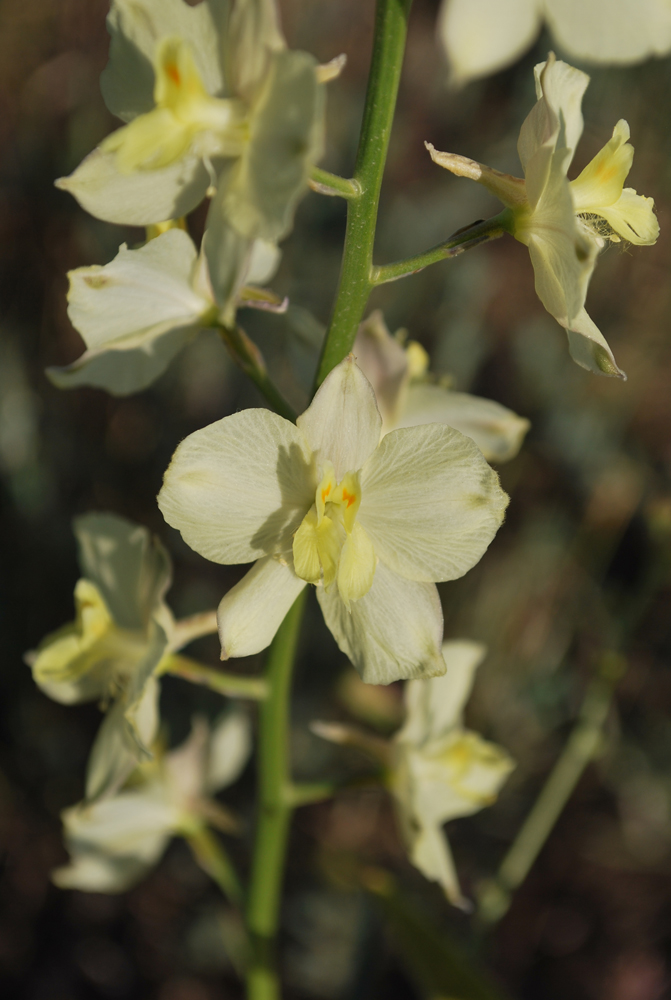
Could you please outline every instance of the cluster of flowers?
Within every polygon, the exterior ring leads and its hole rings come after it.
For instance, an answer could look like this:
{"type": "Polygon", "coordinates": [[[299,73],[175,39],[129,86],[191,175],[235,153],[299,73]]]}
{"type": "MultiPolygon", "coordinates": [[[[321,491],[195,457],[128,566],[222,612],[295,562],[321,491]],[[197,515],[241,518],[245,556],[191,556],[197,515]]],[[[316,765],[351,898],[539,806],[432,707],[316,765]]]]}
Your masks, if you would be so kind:
{"type": "MultiPolygon", "coordinates": [[[[97,699],[107,712],[91,754],[84,802],[63,815],[72,864],[56,873],[58,884],[102,891],[124,890],[155,862],[171,834],[189,835],[208,822],[230,830],[230,820],[210,796],[238,776],[250,752],[249,726],[244,712],[231,712],[210,734],[200,722],[183,748],[166,754],[159,738],[158,680],[179,648],[217,626],[224,660],[266,649],[301,590],[313,583],[328,629],[366,683],[406,681],[407,721],[396,737],[386,771],[413,862],[457,903],[463,902],[441,826],[447,818],[473,812],[492,800],[512,765],[504,751],[463,728],[460,715],[483,650],[471,643],[443,644],[443,617],[436,582],[458,579],[481,558],[502,522],[507,500],[488,461],[506,461],[518,452],[529,423],[496,403],[454,391],[428,373],[428,359],[420,346],[391,335],[376,312],[360,328],[353,353],[332,371],[295,424],[265,409],[247,409],[193,433],[178,446],[157,499],[165,518],[197,553],[220,564],[254,563],[241,582],[223,597],[215,619],[177,623],[163,600],[170,580],[170,558],[147,531],[112,515],[89,515],[75,521],[82,575],[75,591],[77,618],[28,656],[37,682],[49,696],[66,703],[97,699]]],[[[110,60],[101,80],[106,104],[124,123],[59,184],[99,219],[148,227],[146,244],[135,250],[123,245],[111,263],[70,272],[69,315],[88,348],[75,364],[49,372],[58,386],[94,385],[121,395],[149,385],[199,328],[232,326],[239,306],[282,309],[281,300],[261,285],[271,278],[297,202],[322,149],[324,84],[338,74],[343,60],[320,67],[312,56],[286,48],[273,0],[206,0],[193,7],[181,0],[112,0],[110,60]],[[202,246],[197,249],[181,221],[206,196],[211,199],[202,246]]],[[[603,237],[650,244],[658,233],[651,202],[622,187],[633,157],[627,124],[619,122],[609,143],[573,183],[566,173],[582,128],[580,102],[589,78],[551,56],[537,71],[538,102],[523,126],[519,148],[526,179],[516,179],[458,156],[429,150],[439,165],[487,185],[507,206],[500,223],[530,248],[539,297],[569,333],[571,350],[578,363],[607,374],[621,374],[605,341],[584,310],[587,285],[603,237]]],[[[339,740],[337,729],[322,726],[322,735],[339,740]]]]}

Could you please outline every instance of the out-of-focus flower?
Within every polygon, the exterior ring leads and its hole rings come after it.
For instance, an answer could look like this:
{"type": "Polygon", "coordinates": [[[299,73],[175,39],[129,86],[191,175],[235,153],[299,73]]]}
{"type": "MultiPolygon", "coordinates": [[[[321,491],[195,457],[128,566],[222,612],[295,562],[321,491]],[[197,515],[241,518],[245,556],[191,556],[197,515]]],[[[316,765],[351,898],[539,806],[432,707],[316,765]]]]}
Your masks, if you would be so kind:
{"type": "Polygon", "coordinates": [[[58,180],[58,186],[71,192],[85,209],[104,221],[145,226],[188,214],[207,194],[219,192],[209,213],[221,213],[240,236],[277,241],[290,230],[295,203],[306,187],[309,171],[321,154],[323,125],[323,89],[315,59],[307,53],[287,50],[279,25],[275,0],[206,0],[192,7],[183,0],[113,0],[107,23],[111,38],[109,62],[100,81],[109,111],[128,123],[106,139],[69,177],[58,180]]]}
{"type": "Polygon", "coordinates": [[[157,669],[170,644],[176,624],[163,598],[171,582],[170,558],[160,542],[144,528],[112,514],[89,514],[74,520],[82,576],[75,588],[76,620],[46,637],[35,652],[27,654],[36,683],[48,696],[67,705],[97,699],[108,709],[90,755],[85,793],[90,800],[110,793],[120,786],[139,761],[150,756],[149,746],[155,737],[158,721],[158,693],[157,669]]]}
{"type": "Polygon", "coordinates": [[[248,718],[242,710],[234,710],[222,718],[210,733],[208,724],[202,719],[196,720],[190,737],[182,746],[166,754],[157,749],[152,760],[142,764],[133,775],[125,788],[112,797],[90,804],[81,804],[62,812],[65,842],[71,856],[70,864],[53,871],[52,880],[60,887],[92,892],[121,893],[140,880],[158,860],[173,836],[192,836],[208,824],[230,831],[232,824],[230,815],[210,796],[237,780],[250,754],[250,736],[248,718]]]}
{"type": "Polygon", "coordinates": [[[220,603],[218,618],[223,657],[251,655],[266,647],[306,582],[315,584],[325,620],[339,645],[367,682],[384,684],[403,677],[431,676],[445,671],[441,654],[442,614],[435,581],[459,578],[479,560],[502,522],[507,498],[474,442],[450,427],[437,424],[398,429],[380,440],[381,420],[372,388],[351,355],[331,372],[296,425],[266,410],[251,409],[229,416],[191,435],[180,444],[165,475],[158,503],[168,523],[180,530],[186,543],[208,559],[222,563],[257,562],[220,603]]]}
{"type": "Polygon", "coordinates": [[[417,342],[411,341],[405,346],[388,332],[381,311],[375,311],[359,328],[353,349],[358,364],[373,387],[382,419],[382,435],[398,427],[408,427],[436,422],[450,426],[474,440],[488,461],[507,461],[516,455],[530,426],[529,421],[496,402],[465,393],[456,392],[427,378],[428,355],[417,342]]]}
{"type": "Polygon", "coordinates": [[[508,208],[498,217],[502,226],[528,247],[534,269],[536,291],[544,306],[567,331],[571,355],[580,366],[601,374],[624,377],[606,341],[584,308],[587,289],[599,249],[607,239],[649,245],[656,241],[659,230],[652,199],[638,195],[634,189],[622,187],[633,160],[633,147],[628,143],[629,127],[623,120],[616,124],[612,138],[574,181],[569,182],[567,172],[583,128],[581,100],[590,78],[580,71],[558,60],[551,53],[547,61],[535,68],[538,101],[523,124],[517,146],[525,179],[513,177],[458,155],[439,152],[426,144],[434,161],[456,175],[476,180],[498,197],[508,208]]]}
{"type": "Polygon", "coordinates": [[[500,788],[515,765],[504,749],[463,726],[463,710],[472,686],[475,670],[485,656],[485,647],[471,641],[452,641],[442,644],[447,670],[446,675],[426,680],[412,680],[405,687],[407,714],[405,723],[394,739],[393,762],[389,772],[389,781],[411,861],[429,879],[440,883],[450,901],[456,905],[464,905],[449,845],[441,827],[448,820],[473,814],[494,802],[500,788]]]}
{"type": "Polygon", "coordinates": [[[452,83],[461,84],[504,68],[522,55],[537,37],[542,23],[546,23],[561,49],[574,58],[597,63],[631,64],[653,56],[662,56],[671,51],[671,6],[667,0],[505,0],[443,0],[438,22],[438,36],[448,56],[452,83]]]}
{"type": "Polygon", "coordinates": [[[226,324],[234,322],[236,308],[245,304],[273,307],[273,295],[253,287],[270,279],[278,262],[279,252],[274,245],[261,240],[247,241],[227,227],[227,243],[216,252],[226,254],[226,272],[218,271],[216,284],[210,281],[204,253],[198,255],[190,237],[181,229],[171,228],[152,239],[139,249],[130,250],[123,244],[114,260],[107,265],[84,267],[69,272],[68,315],[88,347],[78,360],[64,368],[49,368],[47,372],[51,380],[62,389],[92,384],[119,396],[142,390],[161,375],[173,358],[198,331],[220,320],[226,324]]]}

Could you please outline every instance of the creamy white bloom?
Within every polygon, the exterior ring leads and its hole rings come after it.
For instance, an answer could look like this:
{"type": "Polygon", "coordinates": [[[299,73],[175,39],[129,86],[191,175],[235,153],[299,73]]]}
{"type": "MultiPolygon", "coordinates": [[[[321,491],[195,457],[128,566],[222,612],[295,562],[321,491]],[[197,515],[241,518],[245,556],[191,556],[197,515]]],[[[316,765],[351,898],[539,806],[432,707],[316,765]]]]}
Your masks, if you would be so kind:
{"type": "Polygon", "coordinates": [[[397,811],[411,861],[429,879],[440,883],[450,901],[456,905],[464,904],[449,845],[441,827],[448,820],[473,814],[494,802],[500,788],[515,765],[504,749],[463,726],[463,709],[471,690],[475,671],[485,655],[485,647],[470,641],[450,641],[442,645],[447,671],[443,677],[410,681],[405,688],[407,715],[405,724],[394,738],[393,762],[389,772],[389,783],[397,805],[397,811]]]}
{"type": "Polygon", "coordinates": [[[436,422],[449,425],[474,440],[488,461],[507,461],[516,455],[530,426],[529,421],[496,402],[468,394],[454,391],[427,378],[428,356],[419,343],[411,341],[405,346],[389,333],[381,312],[377,310],[360,326],[353,348],[357,363],[373,386],[382,419],[382,434],[399,427],[408,427],[436,422]]]}
{"type": "Polygon", "coordinates": [[[237,307],[244,304],[272,305],[272,296],[252,286],[270,279],[279,259],[279,252],[273,244],[241,238],[229,227],[220,230],[221,241],[213,255],[218,264],[215,280],[211,282],[204,254],[198,254],[189,234],[178,228],[170,228],[134,251],[123,244],[114,260],[103,266],[81,267],[69,273],[68,316],[84,340],[87,350],[68,367],[47,369],[50,379],[62,389],[91,384],[120,396],[142,390],[162,374],[174,357],[200,330],[218,322],[233,323],[237,307]]]}
{"type": "Polygon", "coordinates": [[[587,289],[599,249],[607,239],[618,242],[622,239],[641,246],[655,243],[659,232],[653,199],[638,195],[634,189],[622,186],[634,160],[627,122],[618,121],[611,139],[576,179],[569,182],[567,172],[583,129],[581,102],[590,77],[559,60],[551,53],[547,61],[535,67],[537,102],[523,124],[517,146],[525,179],[513,177],[458,155],[438,152],[427,143],[433,161],[457,175],[478,181],[499,198],[508,208],[499,218],[502,226],[528,247],[534,269],[536,291],[544,306],[567,331],[571,355],[580,366],[601,374],[624,377],[606,341],[584,308],[587,289]]]}
{"type": "Polygon", "coordinates": [[[369,683],[387,683],[401,677],[431,676],[443,672],[441,607],[434,582],[459,578],[480,559],[502,521],[507,499],[474,441],[448,427],[437,424],[395,430],[380,440],[382,422],[371,386],[350,355],[331,372],[296,425],[266,410],[252,409],[231,415],[189,436],[180,444],[165,475],[158,503],[168,523],[180,530],[186,543],[205,557],[219,563],[257,562],[221,602],[218,614],[223,657],[251,655],[266,647],[306,582],[315,584],[325,620],[339,645],[369,683]]]}
{"type": "Polygon", "coordinates": [[[92,892],[121,893],[139,881],[158,860],[173,836],[190,836],[209,823],[229,831],[232,825],[229,815],[211,796],[237,779],[250,756],[251,742],[248,718],[240,709],[221,717],[211,734],[204,719],[196,720],[190,737],[182,746],[166,754],[157,749],[153,760],[140,766],[129,785],[112,797],[90,804],[84,803],[62,812],[65,842],[71,856],[70,864],[53,871],[52,880],[60,887],[92,892]]]}
{"type": "Polygon", "coordinates": [[[631,64],[653,56],[662,56],[671,51],[671,5],[668,0],[504,0],[443,0],[438,19],[438,35],[448,57],[452,83],[462,84],[473,78],[484,76],[503,68],[518,59],[535,40],[543,23],[547,25],[561,49],[574,58],[595,63],[631,64]]]}
{"type": "Polygon", "coordinates": [[[186,215],[207,195],[219,190],[210,213],[221,213],[242,238],[277,241],[290,230],[296,201],[306,188],[310,167],[322,153],[323,85],[319,82],[316,61],[310,54],[287,49],[279,27],[275,0],[206,0],[192,7],[183,0],[113,0],[107,21],[111,39],[109,62],[100,81],[109,110],[126,122],[86,158],[73,174],[58,181],[58,186],[71,192],[85,209],[105,221],[143,226],[186,215]]]}
{"type": "Polygon", "coordinates": [[[116,790],[140,760],[147,758],[158,723],[158,693],[157,668],[168,648],[175,623],[163,598],[171,580],[170,558],[160,542],[145,529],[113,514],[90,514],[74,519],[82,577],[75,587],[76,620],[45,638],[36,651],[27,655],[36,683],[50,698],[68,704],[97,699],[109,707],[94,744],[88,766],[86,789],[89,800],[116,790]]]}

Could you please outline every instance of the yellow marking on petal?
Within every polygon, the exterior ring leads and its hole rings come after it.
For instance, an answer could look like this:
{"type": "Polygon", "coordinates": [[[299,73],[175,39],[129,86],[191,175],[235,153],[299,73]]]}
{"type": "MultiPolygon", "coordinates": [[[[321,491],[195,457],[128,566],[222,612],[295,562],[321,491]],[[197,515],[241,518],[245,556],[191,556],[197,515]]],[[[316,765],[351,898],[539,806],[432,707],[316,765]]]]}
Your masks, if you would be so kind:
{"type": "Polygon", "coordinates": [[[343,478],[332,496],[332,503],[343,506],[343,523],[348,534],[352,531],[361,502],[361,490],[359,476],[357,472],[348,472],[343,478]]]}

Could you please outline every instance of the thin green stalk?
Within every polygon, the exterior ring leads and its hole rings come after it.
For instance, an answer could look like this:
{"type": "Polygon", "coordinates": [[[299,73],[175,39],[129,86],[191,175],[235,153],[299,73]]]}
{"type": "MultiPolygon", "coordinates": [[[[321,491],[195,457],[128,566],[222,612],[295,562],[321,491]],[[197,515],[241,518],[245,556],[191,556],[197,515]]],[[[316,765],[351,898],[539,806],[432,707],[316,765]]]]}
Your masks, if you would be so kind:
{"type": "Polygon", "coordinates": [[[255,384],[275,412],[294,423],[297,415],[295,411],[284,398],[269,376],[261,352],[240,327],[230,327],[218,326],[219,333],[234,360],[255,384]]]}
{"type": "Polygon", "coordinates": [[[266,698],[268,693],[268,686],[264,678],[239,676],[208,667],[180,654],[170,654],[164,658],[160,666],[160,673],[167,673],[180,677],[193,683],[208,687],[212,690],[228,697],[239,697],[257,700],[262,700],[266,698]]]}
{"type": "Polygon", "coordinates": [[[588,688],[575,725],[565,746],[541,792],[503,860],[496,878],[483,884],[479,896],[479,917],[486,924],[496,923],[509,908],[513,894],[524,881],[586,768],[599,749],[603,735],[603,729],[611,703],[614,682],[622,673],[622,660],[616,653],[605,659],[601,675],[593,679],[588,688]]]}
{"type": "Polygon", "coordinates": [[[221,842],[210,829],[204,826],[185,836],[199,864],[214,880],[231,903],[241,909],[244,904],[244,891],[231,861],[221,842]]]}
{"type": "Polygon", "coordinates": [[[317,167],[311,169],[309,184],[311,188],[318,193],[330,196],[338,196],[349,200],[360,196],[361,188],[357,180],[344,178],[317,167]]]}
{"type": "Polygon", "coordinates": [[[385,265],[373,267],[372,278],[374,285],[390,282],[415,273],[432,264],[442,260],[455,257],[467,250],[503,236],[505,231],[500,225],[497,218],[479,222],[456,233],[446,241],[418,255],[385,265]]]}
{"type": "Polygon", "coordinates": [[[289,829],[293,807],[290,796],[289,717],[291,682],[306,593],[304,588],[281,625],[271,645],[266,670],[269,695],[259,708],[258,782],[259,812],[253,858],[247,915],[247,927],[250,935],[251,955],[247,986],[249,1000],[278,1000],[280,993],[276,959],[276,937],[278,928],[280,899],[289,829]]]}
{"type": "Polygon", "coordinates": [[[360,140],[353,180],[360,186],[361,194],[348,200],[348,217],[339,288],[317,375],[318,386],[329,373],[350,351],[369,296],[374,286],[372,278],[372,261],[380,191],[393,120],[406,40],[407,24],[412,0],[377,0],[375,29],[372,59],[360,140]]]}

